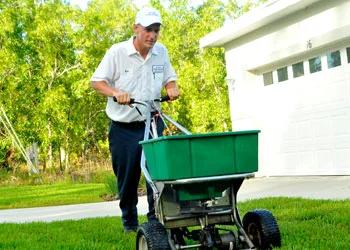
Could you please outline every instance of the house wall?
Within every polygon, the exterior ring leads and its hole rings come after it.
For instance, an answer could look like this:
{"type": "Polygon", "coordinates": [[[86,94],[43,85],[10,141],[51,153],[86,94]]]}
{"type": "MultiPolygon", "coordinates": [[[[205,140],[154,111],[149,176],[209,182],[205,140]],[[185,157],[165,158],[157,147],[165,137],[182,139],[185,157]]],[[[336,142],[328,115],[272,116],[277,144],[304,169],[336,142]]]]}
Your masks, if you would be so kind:
{"type": "Polygon", "coordinates": [[[256,129],[262,130],[259,136],[259,169],[258,176],[299,175],[350,175],[350,66],[349,62],[350,44],[350,1],[344,0],[333,1],[320,1],[298,12],[285,16],[279,20],[247,34],[225,44],[226,54],[227,80],[229,88],[232,127],[233,131],[256,129]],[[341,65],[329,69],[327,55],[331,52],[340,53],[341,65]],[[321,60],[322,70],[314,73],[310,72],[310,59],[317,57],[321,60]],[[292,75],[294,63],[303,63],[304,75],[296,78],[292,75]],[[278,75],[278,69],[287,68],[288,80],[279,82],[278,75]],[[264,74],[268,75],[271,71],[273,84],[264,86],[264,74]]]}

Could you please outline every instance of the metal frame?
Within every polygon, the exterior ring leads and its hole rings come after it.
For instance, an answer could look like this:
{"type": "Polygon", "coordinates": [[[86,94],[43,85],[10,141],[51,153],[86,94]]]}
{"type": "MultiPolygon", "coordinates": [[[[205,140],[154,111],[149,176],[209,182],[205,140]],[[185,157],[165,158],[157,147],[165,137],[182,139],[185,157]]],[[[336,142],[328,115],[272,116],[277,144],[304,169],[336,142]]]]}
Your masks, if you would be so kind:
{"type": "MultiPolygon", "coordinates": [[[[229,175],[205,177],[183,179],[168,181],[153,181],[146,166],[146,159],[143,149],[140,164],[146,180],[152,188],[155,196],[155,208],[158,219],[167,229],[187,227],[192,226],[200,226],[205,237],[207,237],[209,243],[214,244],[211,240],[211,235],[206,228],[219,223],[236,225],[239,235],[239,239],[247,244],[250,249],[254,249],[254,245],[245,231],[238,211],[236,195],[245,178],[254,177],[254,173],[235,174],[229,175]],[[181,206],[180,201],[176,199],[172,190],[174,187],[184,185],[192,185],[207,182],[228,182],[227,195],[215,200],[207,201],[207,203],[201,206],[208,208],[196,213],[190,212],[185,215],[181,212],[181,206]]],[[[144,137],[144,141],[148,141],[151,129],[153,138],[158,138],[156,123],[153,116],[151,118],[151,111],[156,110],[166,126],[165,120],[171,123],[184,133],[190,135],[190,132],[174,120],[157,109],[154,101],[135,101],[133,102],[148,107],[149,111],[146,118],[146,123],[144,137]]],[[[188,249],[203,246],[203,243],[183,246],[175,245],[172,243],[170,229],[168,235],[169,246],[174,250],[179,249],[188,249]]]]}

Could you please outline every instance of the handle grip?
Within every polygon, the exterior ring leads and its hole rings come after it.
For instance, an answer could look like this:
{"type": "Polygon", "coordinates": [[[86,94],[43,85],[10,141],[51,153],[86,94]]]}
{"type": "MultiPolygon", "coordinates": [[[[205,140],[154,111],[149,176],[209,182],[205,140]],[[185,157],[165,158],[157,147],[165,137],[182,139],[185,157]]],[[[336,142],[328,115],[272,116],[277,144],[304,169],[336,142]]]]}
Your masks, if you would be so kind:
{"type": "MultiPolygon", "coordinates": [[[[130,98],[130,100],[129,104],[134,104],[135,103],[135,99],[134,98],[130,98]]],[[[118,102],[116,97],[114,96],[113,98],[114,102],[118,102]]]]}
{"type": "MultiPolygon", "coordinates": [[[[154,101],[163,102],[171,100],[169,99],[171,98],[167,95],[165,96],[163,96],[157,99],[154,99],[154,101]]],[[[134,98],[130,98],[130,100],[129,104],[133,104],[135,103],[135,99],[134,98]]],[[[114,96],[113,98],[114,102],[117,102],[117,98],[114,96]]]]}
{"type": "Polygon", "coordinates": [[[159,101],[162,102],[169,101],[170,99],[171,98],[167,95],[165,96],[163,96],[159,98],[159,101]]]}

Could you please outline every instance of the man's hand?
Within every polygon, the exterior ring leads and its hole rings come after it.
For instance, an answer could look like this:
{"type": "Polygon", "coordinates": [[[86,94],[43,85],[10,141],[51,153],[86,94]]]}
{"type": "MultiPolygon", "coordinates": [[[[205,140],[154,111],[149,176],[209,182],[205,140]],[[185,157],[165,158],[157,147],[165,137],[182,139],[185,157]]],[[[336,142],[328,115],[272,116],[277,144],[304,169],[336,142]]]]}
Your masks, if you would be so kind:
{"type": "Polygon", "coordinates": [[[170,99],[171,100],[176,100],[180,95],[180,91],[177,87],[175,81],[171,81],[173,82],[169,82],[166,86],[166,92],[170,99]]]}
{"type": "Polygon", "coordinates": [[[115,91],[114,96],[117,100],[118,104],[125,105],[130,103],[130,94],[127,92],[116,92],[115,91]]]}
{"type": "Polygon", "coordinates": [[[166,90],[168,96],[170,97],[170,100],[175,100],[180,96],[180,92],[178,88],[169,88],[168,90],[167,88],[167,92],[166,90]]]}

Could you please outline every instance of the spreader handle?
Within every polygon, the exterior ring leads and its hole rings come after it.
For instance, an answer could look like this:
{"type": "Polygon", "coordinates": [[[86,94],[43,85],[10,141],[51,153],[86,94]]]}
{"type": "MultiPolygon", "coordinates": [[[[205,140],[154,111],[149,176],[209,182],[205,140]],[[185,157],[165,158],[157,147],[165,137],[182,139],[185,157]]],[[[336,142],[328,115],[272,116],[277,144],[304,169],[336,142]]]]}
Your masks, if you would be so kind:
{"type": "MultiPolygon", "coordinates": [[[[129,104],[134,104],[135,103],[135,99],[134,98],[130,98],[130,100],[129,104]]],[[[116,97],[114,95],[113,100],[116,102],[118,102],[116,97]]]]}
{"type": "MultiPolygon", "coordinates": [[[[171,98],[167,95],[165,96],[163,96],[157,99],[154,99],[154,101],[163,102],[171,100],[169,99],[171,98]]],[[[134,98],[130,98],[130,100],[129,104],[133,104],[135,103],[135,99],[134,98]]],[[[118,102],[116,97],[114,95],[113,100],[116,102],[118,102]]]]}
{"type": "Polygon", "coordinates": [[[163,96],[160,98],[159,99],[160,102],[163,102],[171,100],[169,96],[167,95],[165,96],[163,96]]]}

